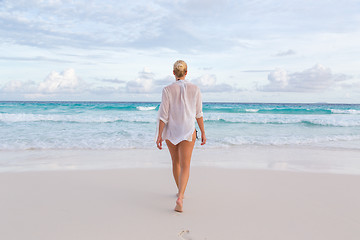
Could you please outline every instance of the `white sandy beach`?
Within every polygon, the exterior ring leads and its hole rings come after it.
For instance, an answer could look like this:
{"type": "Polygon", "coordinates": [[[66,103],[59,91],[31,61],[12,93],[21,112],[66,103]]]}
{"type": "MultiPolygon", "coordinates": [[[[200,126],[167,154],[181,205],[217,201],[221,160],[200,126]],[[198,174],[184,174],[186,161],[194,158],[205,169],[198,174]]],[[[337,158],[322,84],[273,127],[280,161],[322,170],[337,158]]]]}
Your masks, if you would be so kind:
{"type": "MultiPolygon", "coordinates": [[[[13,240],[17,239],[37,240],[60,239],[73,240],[88,239],[256,239],[314,239],[319,240],[360,239],[360,175],[325,173],[310,173],[295,171],[284,171],[253,169],[230,169],[211,167],[193,166],[184,204],[184,213],[173,212],[176,190],[169,167],[136,168],[104,170],[4,172],[0,173],[0,187],[1,191],[0,206],[0,239],[13,240]]],[[[209,154],[204,151],[196,150],[193,161],[209,154]]],[[[319,150],[313,158],[318,158],[330,153],[319,150]]],[[[168,153],[157,151],[155,155],[167,159],[168,153]]],[[[67,153],[69,158],[80,156],[67,153]]],[[[345,156],[353,154],[339,151],[345,156]]]]}
{"type": "MultiPolygon", "coordinates": [[[[193,153],[192,162],[192,166],[201,167],[217,167],[234,169],[248,169],[297,171],[330,173],[351,174],[360,175],[360,164],[359,157],[360,151],[357,149],[324,148],[304,146],[263,146],[249,145],[240,147],[220,148],[196,147],[193,153]]],[[[107,169],[130,168],[171,168],[171,161],[168,150],[166,148],[160,151],[154,147],[153,149],[92,150],[37,150],[15,151],[0,151],[0,172],[44,171],[71,170],[92,170],[107,169]]]]}

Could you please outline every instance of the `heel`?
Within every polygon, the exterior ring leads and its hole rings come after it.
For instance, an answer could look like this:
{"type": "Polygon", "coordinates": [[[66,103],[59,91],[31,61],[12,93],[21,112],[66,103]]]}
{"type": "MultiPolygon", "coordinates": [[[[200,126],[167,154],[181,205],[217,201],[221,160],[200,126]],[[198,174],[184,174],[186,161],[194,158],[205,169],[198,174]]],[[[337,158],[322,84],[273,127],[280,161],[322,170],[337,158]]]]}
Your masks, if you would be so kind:
{"type": "Polygon", "coordinates": [[[183,212],[183,203],[182,199],[178,198],[176,202],[176,205],[174,210],[177,212],[183,212]]]}

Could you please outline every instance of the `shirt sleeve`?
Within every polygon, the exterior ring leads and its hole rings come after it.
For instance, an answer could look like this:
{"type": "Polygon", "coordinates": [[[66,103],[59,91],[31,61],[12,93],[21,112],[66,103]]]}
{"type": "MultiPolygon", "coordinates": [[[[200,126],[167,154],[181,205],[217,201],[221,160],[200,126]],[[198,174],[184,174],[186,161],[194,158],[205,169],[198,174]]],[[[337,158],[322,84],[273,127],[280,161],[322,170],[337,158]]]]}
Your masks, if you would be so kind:
{"type": "Polygon", "coordinates": [[[162,92],[162,100],[159,108],[159,112],[158,116],[160,120],[167,124],[168,120],[169,108],[169,98],[168,93],[165,88],[164,88],[162,92]]]}
{"type": "Polygon", "coordinates": [[[198,91],[196,101],[196,118],[201,118],[203,116],[202,107],[202,98],[200,90],[198,88],[198,91]]]}

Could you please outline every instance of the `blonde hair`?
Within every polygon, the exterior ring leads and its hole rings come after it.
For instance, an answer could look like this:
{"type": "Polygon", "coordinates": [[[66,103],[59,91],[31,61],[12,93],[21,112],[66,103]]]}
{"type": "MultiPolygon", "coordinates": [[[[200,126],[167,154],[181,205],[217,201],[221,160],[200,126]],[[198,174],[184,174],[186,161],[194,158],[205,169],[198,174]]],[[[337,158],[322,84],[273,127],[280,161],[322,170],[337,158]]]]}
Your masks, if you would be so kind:
{"type": "Polygon", "coordinates": [[[187,71],[187,65],[183,60],[179,60],[175,62],[173,68],[174,73],[176,77],[182,77],[186,75],[187,71]]]}

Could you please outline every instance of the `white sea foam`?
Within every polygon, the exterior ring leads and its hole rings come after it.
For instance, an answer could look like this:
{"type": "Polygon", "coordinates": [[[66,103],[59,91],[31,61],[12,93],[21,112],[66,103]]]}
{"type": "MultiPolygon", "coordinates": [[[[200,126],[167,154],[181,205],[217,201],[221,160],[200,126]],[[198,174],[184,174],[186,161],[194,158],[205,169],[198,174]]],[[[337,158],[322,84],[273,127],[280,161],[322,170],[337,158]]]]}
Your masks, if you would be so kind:
{"type": "MultiPolygon", "coordinates": [[[[44,150],[49,149],[101,149],[105,150],[118,149],[141,148],[154,148],[155,146],[153,139],[153,135],[151,130],[140,136],[133,131],[129,131],[128,136],[118,136],[114,134],[98,136],[82,131],[82,136],[71,136],[67,133],[57,136],[50,134],[40,135],[31,139],[23,139],[18,139],[15,141],[0,142],[0,150],[33,150],[40,149],[44,150]]],[[[211,134],[206,147],[210,147],[254,145],[275,146],[302,145],[332,147],[341,147],[345,148],[350,147],[359,149],[360,135],[345,135],[323,136],[310,136],[300,135],[278,136],[252,135],[236,136],[229,136],[222,138],[213,139],[211,134]]]]}
{"type": "Polygon", "coordinates": [[[16,114],[0,113],[0,122],[36,122],[40,121],[61,122],[68,122],[91,123],[103,123],[120,121],[131,122],[155,122],[155,117],[138,114],[119,114],[119,116],[110,115],[106,116],[102,115],[82,115],[80,114],[76,115],[54,114],[26,114],[22,113],[20,114],[16,114]]]}
{"type": "Polygon", "coordinates": [[[232,123],[260,124],[310,124],[324,126],[347,127],[351,127],[360,126],[360,118],[356,116],[328,115],[300,115],[278,114],[250,114],[228,113],[210,113],[205,116],[205,121],[220,121],[232,123]]]}
{"type": "Polygon", "coordinates": [[[142,106],[140,106],[136,107],[136,108],[141,111],[146,111],[155,110],[156,109],[156,105],[155,107],[153,106],[146,107],[142,106]]]}
{"type": "Polygon", "coordinates": [[[337,114],[360,114],[360,110],[350,109],[345,110],[341,109],[330,109],[332,113],[337,114]]]}
{"type": "Polygon", "coordinates": [[[250,112],[254,113],[259,111],[259,109],[245,109],[246,112],[250,112]]]}

